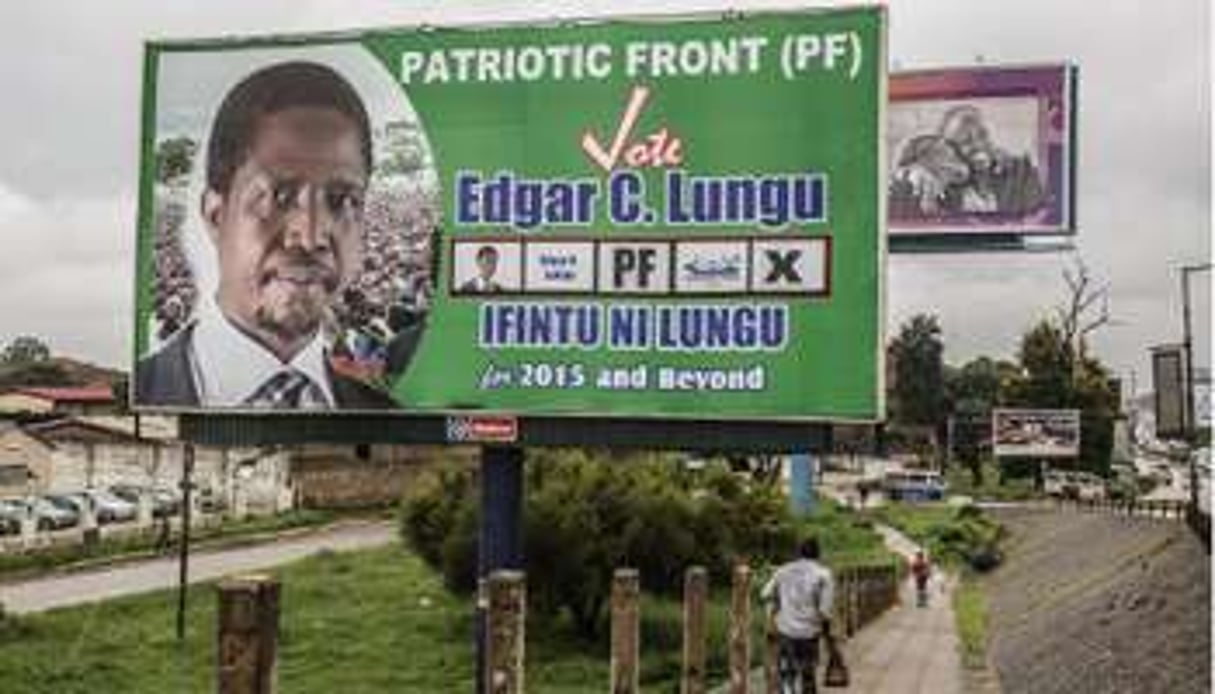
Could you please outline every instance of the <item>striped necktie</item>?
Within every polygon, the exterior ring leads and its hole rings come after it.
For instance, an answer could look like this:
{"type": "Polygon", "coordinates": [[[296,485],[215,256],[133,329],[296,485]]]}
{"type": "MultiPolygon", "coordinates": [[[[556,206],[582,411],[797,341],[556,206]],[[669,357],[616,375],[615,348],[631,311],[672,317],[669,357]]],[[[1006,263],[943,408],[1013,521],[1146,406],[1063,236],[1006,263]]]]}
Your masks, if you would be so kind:
{"type": "Polygon", "coordinates": [[[321,390],[307,375],[295,370],[284,370],[275,374],[264,382],[244,403],[250,406],[263,409],[281,409],[324,408],[327,403],[321,390]]]}

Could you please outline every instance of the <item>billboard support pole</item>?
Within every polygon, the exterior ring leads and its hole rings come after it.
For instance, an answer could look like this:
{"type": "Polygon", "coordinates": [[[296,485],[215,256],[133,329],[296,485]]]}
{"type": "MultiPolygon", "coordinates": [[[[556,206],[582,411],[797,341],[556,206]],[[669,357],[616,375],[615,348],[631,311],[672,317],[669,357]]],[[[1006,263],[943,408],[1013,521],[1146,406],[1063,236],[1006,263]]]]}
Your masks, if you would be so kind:
{"type": "Polygon", "coordinates": [[[187,442],[183,450],[183,466],[181,483],[182,495],[182,512],[180,542],[178,601],[176,619],[176,636],[179,643],[185,643],[185,621],[187,605],[189,542],[190,537],[192,476],[194,464],[195,451],[193,443],[187,442]]]}
{"type": "Polygon", "coordinates": [[[481,450],[481,507],[478,552],[478,590],[476,640],[477,692],[489,692],[485,674],[487,635],[486,629],[488,576],[497,570],[522,570],[523,559],[522,546],[523,448],[511,446],[484,446],[481,450]]]}
{"type": "Polygon", "coordinates": [[[814,462],[809,452],[794,453],[789,458],[790,471],[789,480],[789,495],[793,513],[798,516],[806,517],[812,514],[814,510],[814,479],[815,475],[814,462]]]}

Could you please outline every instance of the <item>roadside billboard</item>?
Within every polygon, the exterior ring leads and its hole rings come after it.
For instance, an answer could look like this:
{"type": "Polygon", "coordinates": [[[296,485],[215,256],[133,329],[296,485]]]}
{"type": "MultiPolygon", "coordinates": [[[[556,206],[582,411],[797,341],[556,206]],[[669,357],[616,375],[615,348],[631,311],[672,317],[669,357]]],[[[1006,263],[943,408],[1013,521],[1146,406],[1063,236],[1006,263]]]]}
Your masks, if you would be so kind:
{"type": "Polygon", "coordinates": [[[1074,233],[1074,112],[1075,68],[1066,64],[1016,67],[991,66],[898,72],[890,76],[887,142],[888,168],[889,224],[892,240],[913,236],[958,235],[1053,235],[1074,233]]]}
{"type": "Polygon", "coordinates": [[[993,454],[997,457],[1076,457],[1079,453],[1081,437],[1081,421],[1079,409],[995,409],[992,413],[992,430],[993,454]]]}
{"type": "Polygon", "coordinates": [[[1161,439],[1184,439],[1187,434],[1186,369],[1186,355],[1183,345],[1162,345],[1151,348],[1152,368],[1152,380],[1154,404],[1155,437],[1161,439]]]}
{"type": "Polygon", "coordinates": [[[517,26],[386,29],[339,35],[150,43],[146,48],[132,401],[139,410],[185,413],[366,412],[448,416],[457,434],[473,430],[461,415],[814,422],[880,420],[883,340],[885,35],[883,8],[866,8],[517,26]]]}

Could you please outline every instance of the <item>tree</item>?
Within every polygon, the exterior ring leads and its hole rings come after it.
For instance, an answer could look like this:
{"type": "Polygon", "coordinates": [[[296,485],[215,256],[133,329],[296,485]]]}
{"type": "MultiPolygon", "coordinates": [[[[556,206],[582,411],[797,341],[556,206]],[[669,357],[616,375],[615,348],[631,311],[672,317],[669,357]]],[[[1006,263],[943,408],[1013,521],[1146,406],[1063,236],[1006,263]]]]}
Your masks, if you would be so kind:
{"type": "Polygon", "coordinates": [[[1002,382],[1010,367],[1016,372],[1016,366],[1004,361],[997,361],[985,356],[980,356],[963,365],[960,369],[947,369],[946,374],[946,391],[952,410],[956,413],[961,412],[986,413],[1000,403],[1002,382]]]}
{"type": "Polygon", "coordinates": [[[946,369],[946,390],[954,420],[952,443],[958,460],[970,470],[974,486],[979,487],[983,481],[981,458],[982,443],[990,429],[991,410],[1003,402],[1005,383],[1019,374],[1019,367],[1006,361],[997,361],[985,356],[980,356],[963,365],[960,369],[946,369]]]}
{"type": "Polygon", "coordinates": [[[47,344],[39,338],[32,336],[25,335],[17,337],[8,344],[0,357],[0,361],[8,365],[23,365],[46,361],[50,356],[51,352],[47,344]]]}
{"type": "Polygon", "coordinates": [[[1027,406],[1047,408],[1068,407],[1072,401],[1074,352],[1068,344],[1064,334],[1052,320],[1042,319],[1023,336],[1018,354],[1024,377],[1015,385],[1012,395],[1014,399],[1027,406]]]}
{"type": "Polygon", "coordinates": [[[1081,410],[1081,440],[1080,463],[1082,468],[1104,476],[1108,473],[1113,439],[1113,423],[1117,413],[1118,394],[1113,390],[1108,370],[1095,358],[1087,356],[1082,333],[1072,333],[1073,343],[1069,343],[1069,332],[1048,319],[1041,321],[1028,331],[1022,339],[1020,358],[1025,376],[1012,390],[1011,399],[1017,405],[1039,408],[1075,408],[1081,410]]]}
{"type": "Polygon", "coordinates": [[[1096,287],[1083,260],[1077,256],[1074,261],[1074,267],[1064,269],[1062,273],[1068,291],[1066,303],[1056,308],[1057,323],[1062,334],[1062,341],[1068,351],[1071,362],[1084,359],[1087,339],[1089,334],[1112,322],[1108,304],[1108,286],[1096,287]]]}
{"type": "Polygon", "coordinates": [[[944,385],[943,345],[940,326],[935,316],[918,314],[905,323],[889,348],[889,356],[893,364],[892,418],[898,423],[935,428],[944,420],[946,401],[944,385]]]}
{"type": "Polygon", "coordinates": [[[156,149],[156,180],[160,183],[169,183],[188,174],[192,168],[194,156],[197,150],[197,144],[188,137],[183,136],[163,140],[156,149]]]}
{"type": "Polygon", "coordinates": [[[14,365],[4,364],[0,371],[0,388],[27,386],[67,386],[74,385],[72,377],[61,364],[49,360],[29,363],[22,363],[14,365]]]}

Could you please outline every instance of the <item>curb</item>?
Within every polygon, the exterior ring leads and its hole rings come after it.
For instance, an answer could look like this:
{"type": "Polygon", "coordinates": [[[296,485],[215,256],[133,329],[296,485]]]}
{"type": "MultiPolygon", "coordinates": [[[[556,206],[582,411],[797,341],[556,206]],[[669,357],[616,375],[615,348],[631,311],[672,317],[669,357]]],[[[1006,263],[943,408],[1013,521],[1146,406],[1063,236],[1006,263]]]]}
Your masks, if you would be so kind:
{"type": "MultiPolygon", "coordinates": [[[[246,535],[214,538],[195,543],[191,541],[190,556],[216,553],[222,551],[272,543],[277,541],[295,539],[325,532],[341,530],[346,528],[384,524],[392,524],[393,520],[381,520],[358,518],[347,518],[316,525],[307,525],[246,535]]],[[[67,576],[97,570],[115,568],[142,562],[176,559],[179,555],[174,542],[175,551],[168,553],[159,553],[151,549],[83,560],[47,568],[18,569],[0,575],[0,586],[17,584],[43,578],[67,576]]]]}

